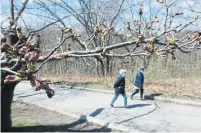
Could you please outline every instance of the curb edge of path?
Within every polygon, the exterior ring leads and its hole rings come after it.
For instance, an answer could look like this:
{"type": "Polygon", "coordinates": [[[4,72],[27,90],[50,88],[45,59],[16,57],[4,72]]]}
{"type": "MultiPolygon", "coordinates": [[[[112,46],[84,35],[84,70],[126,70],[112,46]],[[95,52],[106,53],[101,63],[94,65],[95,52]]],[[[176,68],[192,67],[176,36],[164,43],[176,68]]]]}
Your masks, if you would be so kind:
{"type": "MultiPolygon", "coordinates": [[[[201,107],[201,102],[193,101],[189,100],[185,100],[176,98],[172,98],[167,96],[159,96],[153,97],[155,96],[144,95],[144,98],[147,100],[152,100],[164,102],[169,102],[179,104],[194,106],[201,107]]],[[[97,92],[109,94],[113,94],[115,92],[107,90],[100,89],[102,90],[96,89],[87,88],[79,87],[67,86],[69,85],[65,86],[66,87],[71,88],[88,91],[97,92]]],[[[129,93],[126,94],[131,95],[130,91],[129,93]]]]}
{"type": "MultiPolygon", "coordinates": [[[[95,124],[102,126],[106,128],[109,128],[113,130],[117,130],[121,132],[143,132],[139,130],[133,130],[133,129],[131,130],[128,128],[122,125],[116,124],[111,122],[107,122],[103,120],[95,118],[90,116],[79,114],[73,113],[70,111],[65,110],[60,108],[55,109],[55,108],[48,106],[44,106],[43,104],[39,104],[41,103],[34,101],[36,102],[26,101],[22,100],[21,102],[20,100],[19,102],[27,103],[35,105],[40,107],[43,108],[53,111],[69,116],[74,118],[79,119],[95,124]]],[[[18,100],[17,99],[13,99],[13,101],[18,101],[18,100]]]]}

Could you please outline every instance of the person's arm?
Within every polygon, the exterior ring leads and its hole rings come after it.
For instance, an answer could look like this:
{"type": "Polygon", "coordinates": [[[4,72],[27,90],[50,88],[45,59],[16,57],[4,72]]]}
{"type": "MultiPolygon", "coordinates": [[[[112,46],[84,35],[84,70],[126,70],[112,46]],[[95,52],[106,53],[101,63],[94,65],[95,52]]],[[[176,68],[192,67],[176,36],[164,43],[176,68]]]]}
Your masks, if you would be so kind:
{"type": "Polygon", "coordinates": [[[138,73],[137,72],[133,83],[133,88],[135,86],[136,80],[138,76],[137,77],[138,73]]]}
{"type": "Polygon", "coordinates": [[[125,83],[126,85],[125,81],[126,82],[124,77],[123,82],[124,82],[123,86],[125,90],[125,83]]]}
{"type": "Polygon", "coordinates": [[[139,81],[138,79],[139,83],[139,86],[141,89],[142,85],[142,73],[140,72],[138,72],[138,77],[139,81]]]}
{"type": "Polygon", "coordinates": [[[144,74],[142,73],[140,73],[140,76],[141,88],[143,88],[144,80],[144,74]]]}
{"type": "Polygon", "coordinates": [[[120,76],[118,76],[117,79],[114,84],[114,88],[119,87],[120,83],[122,79],[122,77],[120,76]]]}
{"type": "Polygon", "coordinates": [[[144,73],[142,76],[142,83],[144,86],[144,73]]]}

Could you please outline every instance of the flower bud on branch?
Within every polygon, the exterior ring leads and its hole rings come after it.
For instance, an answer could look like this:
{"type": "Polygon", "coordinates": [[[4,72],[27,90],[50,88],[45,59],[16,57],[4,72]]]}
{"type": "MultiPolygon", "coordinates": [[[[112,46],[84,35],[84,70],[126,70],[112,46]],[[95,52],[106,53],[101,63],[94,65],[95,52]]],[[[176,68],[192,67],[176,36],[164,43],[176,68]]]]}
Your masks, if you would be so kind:
{"type": "Polygon", "coordinates": [[[14,75],[7,75],[4,80],[4,84],[5,82],[6,84],[18,81],[21,81],[23,79],[21,77],[14,75]]]}

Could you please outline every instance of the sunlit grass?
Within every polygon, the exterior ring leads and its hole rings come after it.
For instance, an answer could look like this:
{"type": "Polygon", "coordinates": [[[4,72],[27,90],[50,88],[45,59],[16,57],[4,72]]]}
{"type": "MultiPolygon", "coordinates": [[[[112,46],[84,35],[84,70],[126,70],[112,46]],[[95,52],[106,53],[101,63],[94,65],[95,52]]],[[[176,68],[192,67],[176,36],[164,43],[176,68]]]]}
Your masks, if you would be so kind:
{"type": "MultiPolygon", "coordinates": [[[[157,71],[153,69],[152,71],[145,73],[145,83],[144,88],[146,92],[163,93],[163,94],[175,96],[188,94],[192,94],[196,95],[201,93],[201,87],[200,85],[201,81],[199,77],[194,77],[188,78],[190,77],[176,78],[177,77],[173,78],[168,73],[160,71],[158,73],[157,71]]],[[[45,75],[40,79],[53,81],[57,81],[61,82],[61,86],[63,84],[71,85],[71,86],[88,88],[97,89],[102,89],[113,90],[113,85],[116,78],[115,76],[101,77],[82,76],[78,76],[76,75],[72,76],[67,74],[64,74],[60,75],[45,75]]],[[[127,92],[131,92],[133,87],[133,82],[135,78],[135,74],[132,74],[128,73],[126,79],[126,90],[127,92]]]]}

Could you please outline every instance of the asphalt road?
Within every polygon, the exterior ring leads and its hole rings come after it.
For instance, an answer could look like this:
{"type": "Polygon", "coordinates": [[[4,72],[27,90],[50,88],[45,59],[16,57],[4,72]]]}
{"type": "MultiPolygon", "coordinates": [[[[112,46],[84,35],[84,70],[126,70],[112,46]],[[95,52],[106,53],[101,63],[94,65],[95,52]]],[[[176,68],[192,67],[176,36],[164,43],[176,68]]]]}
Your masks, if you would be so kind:
{"type": "Polygon", "coordinates": [[[136,129],[140,131],[150,132],[154,131],[161,132],[196,132],[201,131],[201,107],[196,107],[184,105],[180,105],[171,103],[166,103],[151,101],[142,101],[138,100],[139,96],[137,95],[133,101],[128,96],[128,108],[123,108],[123,97],[120,95],[115,104],[114,103],[115,108],[110,107],[109,104],[113,97],[113,94],[106,94],[95,92],[65,88],[55,88],[55,96],[49,100],[44,91],[35,92],[31,88],[29,84],[25,83],[19,83],[15,90],[14,100],[22,100],[25,102],[30,102],[39,104],[45,107],[52,106],[50,107],[54,108],[59,111],[60,109],[72,112],[76,114],[82,114],[91,116],[101,120],[107,121],[109,123],[114,123],[122,125],[126,127],[131,131],[135,131],[136,129]]]}

